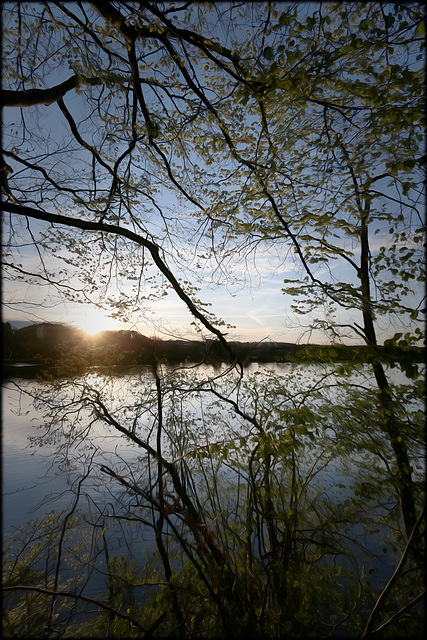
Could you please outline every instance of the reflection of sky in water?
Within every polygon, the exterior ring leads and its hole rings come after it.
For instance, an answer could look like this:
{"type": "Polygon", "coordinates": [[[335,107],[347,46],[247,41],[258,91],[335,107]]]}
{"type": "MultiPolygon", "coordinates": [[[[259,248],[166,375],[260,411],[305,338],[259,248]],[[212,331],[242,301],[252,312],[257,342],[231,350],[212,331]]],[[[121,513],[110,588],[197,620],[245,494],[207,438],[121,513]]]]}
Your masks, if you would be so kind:
{"type": "MultiPolygon", "coordinates": [[[[117,508],[116,498],[124,505],[136,505],[138,501],[110,478],[99,471],[99,464],[105,464],[142,487],[146,486],[148,476],[146,463],[137,457],[143,455],[139,447],[106,425],[95,423],[89,429],[92,450],[78,440],[70,441],[66,453],[72,464],[67,467],[57,454],[53,460],[54,443],[39,447],[28,448],[28,437],[45,433],[47,421],[42,411],[35,408],[30,397],[8,381],[3,388],[3,521],[4,533],[36,516],[71,505],[74,499],[77,482],[93,456],[92,472],[84,482],[80,507],[114,512],[117,508]]],[[[236,419],[231,405],[212,406],[212,395],[204,390],[197,394],[194,390],[208,375],[218,376],[221,368],[205,367],[198,370],[189,369],[173,374],[173,368],[163,368],[165,428],[162,444],[164,455],[168,460],[168,438],[179,439],[179,425],[186,420],[195,427],[187,435],[186,447],[200,448],[208,442],[224,443],[240,436],[257,437],[257,431],[240,420],[236,419]],[[190,376],[193,376],[193,393],[178,393],[177,389],[188,389],[190,376]]],[[[106,377],[93,373],[78,380],[98,390],[105,404],[120,423],[130,427],[135,423],[135,434],[156,446],[156,400],[154,379],[148,367],[140,367],[131,374],[106,377]]],[[[280,403],[300,405],[309,389],[323,385],[332,406],[341,393],[336,385],[342,379],[331,375],[331,368],[321,365],[296,366],[292,364],[253,365],[246,369],[242,388],[257,380],[259,390],[264,383],[278,407],[280,403]],[[283,376],[283,395],[275,394],[274,376],[283,376]]],[[[363,461],[363,454],[355,452],[345,465],[341,458],[323,455],[322,444],[315,441],[298,451],[299,472],[304,476],[309,470],[318,471],[307,493],[307,505],[326,496],[339,503],[352,495],[353,471],[367,473],[369,460],[363,461]]],[[[384,543],[380,536],[372,536],[356,521],[349,531],[350,546],[357,550],[366,570],[378,568],[378,574],[369,578],[379,583],[390,577],[391,567],[390,548],[383,554],[384,543]]],[[[134,550],[144,547],[153,539],[153,531],[137,525],[128,531],[134,550]]],[[[52,391],[51,384],[19,379],[22,389],[32,394],[52,391]]],[[[372,377],[368,370],[352,373],[351,382],[365,388],[372,386],[372,377]]],[[[238,396],[247,413],[252,415],[254,408],[251,394],[244,400],[244,391],[235,389],[228,397],[234,402],[238,396]]],[[[82,409],[79,414],[70,413],[70,425],[74,421],[83,430],[88,429],[89,419],[87,409],[82,409]]],[[[79,393],[64,385],[50,400],[79,399],[79,393]]],[[[232,448],[228,462],[239,462],[239,447],[232,448]]],[[[222,476],[229,483],[238,475],[227,467],[222,476]]],[[[407,382],[397,369],[391,372],[395,382],[407,382]]],[[[225,380],[217,379],[218,390],[232,387],[225,380]]],[[[112,538],[117,549],[123,544],[117,531],[112,538]]],[[[368,504],[374,518],[379,508],[368,504]]],[[[385,504],[393,505],[386,497],[385,504]]],[[[231,490],[231,503],[235,497],[231,490]]]]}
{"type": "MultiPolygon", "coordinates": [[[[4,507],[5,521],[13,520],[8,509],[24,515],[24,505],[37,502],[49,486],[49,478],[56,478],[56,485],[65,480],[58,478],[60,460],[57,455],[55,464],[49,456],[55,448],[55,443],[28,448],[28,437],[46,434],[47,420],[42,411],[35,408],[30,397],[9,381],[3,387],[3,476],[6,495],[4,507]],[[12,493],[23,487],[32,492],[31,500],[22,493],[12,493]]],[[[162,368],[165,394],[163,398],[165,429],[168,433],[162,440],[163,451],[167,456],[169,435],[174,439],[180,420],[195,421],[193,445],[198,447],[208,443],[226,441],[232,428],[234,435],[248,435],[248,425],[255,436],[257,430],[235,417],[232,405],[212,405],[212,396],[208,391],[194,392],[206,374],[219,375],[220,369],[209,366],[194,370],[190,369],[173,374],[174,368],[162,368]],[[193,393],[177,393],[176,388],[186,389],[190,376],[193,376],[193,393]]],[[[134,427],[136,435],[156,447],[156,419],[157,411],[154,379],[148,367],[140,367],[132,373],[108,378],[91,372],[79,380],[98,390],[104,403],[118,421],[129,428],[134,427]]],[[[266,373],[283,376],[285,396],[274,395],[273,402],[299,405],[313,385],[329,394],[331,407],[339,394],[336,378],[326,365],[306,365],[302,368],[285,362],[266,366],[255,363],[246,368],[242,388],[253,383],[251,379],[266,383],[266,373]]],[[[97,422],[88,428],[89,416],[87,409],[80,409],[79,413],[69,413],[69,425],[64,426],[65,433],[74,422],[84,434],[90,434],[90,442],[97,451],[95,461],[123,467],[141,453],[139,447],[111,427],[97,422]]],[[[49,383],[21,380],[19,384],[23,390],[35,395],[42,390],[51,401],[77,400],[81,391],[72,392],[70,387],[64,386],[52,397],[49,383]]],[[[88,450],[85,442],[71,441],[66,453],[81,469],[93,450],[88,450]]],[[[372,375],[362,370],[352,374],[351,382],[366,387],[372,385],[372,375]]],[[[245,403],[242,391],[235,390],[227,397],[235,401],[238,393],[241,405],[251,416],[254,410],[251,395],[245,403]]],[[[331,477],[338,477],[340,465],[331,460],[327,470],[331,477]]],[[[405,381],[403,375],[397,369],[390,371],[396,383],[405,381]]],[[[218,378],[217,390],[226,389],[228,381],[218,378]]],[[[355,452],[353,456],[354,463],[362,457],[355,452]]],[[[311,443],[311,451],[315,454],[315,447],[311,443]]]]}

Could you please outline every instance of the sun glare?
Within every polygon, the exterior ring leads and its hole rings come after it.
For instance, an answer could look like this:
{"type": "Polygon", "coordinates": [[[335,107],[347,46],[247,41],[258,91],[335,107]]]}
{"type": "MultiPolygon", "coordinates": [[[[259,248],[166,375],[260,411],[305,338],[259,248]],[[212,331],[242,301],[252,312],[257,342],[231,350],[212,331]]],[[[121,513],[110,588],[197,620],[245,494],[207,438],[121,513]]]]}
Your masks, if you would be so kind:
{"type": "Polygon", "coordinates": [[[115,328],[113,321],[109,318],[108,318],[101,312],[92,311],[83,317],[76,318],[76,324],[88,334],[93,335],[105,330],[111,330],[115,328]]]}

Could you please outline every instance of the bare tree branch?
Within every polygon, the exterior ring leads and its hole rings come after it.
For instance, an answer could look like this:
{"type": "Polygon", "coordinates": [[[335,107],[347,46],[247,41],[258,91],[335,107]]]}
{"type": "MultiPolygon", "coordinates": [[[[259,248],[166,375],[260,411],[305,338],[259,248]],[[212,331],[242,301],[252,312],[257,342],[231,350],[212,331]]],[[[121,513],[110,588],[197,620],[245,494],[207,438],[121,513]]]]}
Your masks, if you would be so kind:
{"type": "Polygon", "coordinates": [[[102,84],[102,82],[98,77],[88,78],[83,80],[76,75],[72,75],[69,79],[58,85],[47,89],[32,89],[17,91],[1,89],[0,94],[0,105],[7,107],[15,107],[22,108],[39,105],[49,105],[59,100],[68,92],[77,87],[83,82],[93,86],[102,84]]]}
{"type": "Polygon", "coordinates": [[[242,366],[238,361],[231,347],[220,330],[213,326],[209,320],[201,313],[191,299],[185,292],[160,255],[159,247],[151,241],[132,231],[123,227],[102,222],[94,222],[52,213],[13,203],[5,202],[3,205],[4,210],[18,215],[88,231],[96,231],[108,233],[118,236],[124,237],[141,246],[145,247],[150,253],[156,265],[172,286],[180,299],[184,302],[190,311],[203,325],[207,329],[217,337],[232,359],[239,367],[242,372],[242,366]]]}

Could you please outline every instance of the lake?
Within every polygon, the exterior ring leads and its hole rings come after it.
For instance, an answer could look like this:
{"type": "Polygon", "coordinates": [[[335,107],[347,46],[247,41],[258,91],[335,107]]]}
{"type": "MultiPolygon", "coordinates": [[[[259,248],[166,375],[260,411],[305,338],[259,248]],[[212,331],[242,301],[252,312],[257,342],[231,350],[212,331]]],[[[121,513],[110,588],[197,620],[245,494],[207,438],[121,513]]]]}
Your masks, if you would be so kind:
{"type": "MultiPolygon", "coordinates": [[[[3,532],[7,533],[24,524],[30,519],[41,515],[48,509],[66,507],[73,492],[70,485],[70,477],[59,464],[52,459],[53,446],[45,445],[41,447],[30,444],[29,439],[38,433],[37,426],[44,421],[44,410],[34,407],[34,397],[42,390],[49,390],[51,384],[21,377],[17,367],[17,376],[3,384],[2,394],[3,496],[3,532]]],[[[136,371],[106,378],[101,375],[91,374],[88,379],[99,387],[103,387],[110,402],[116,407],[127,404],[131,407],[135,405],[135,397],[139,392],[134,390],[143,380],[145,384],[141,387],[145,395],[153,392],[152,375],[149,367],[142,366],[136,371]],[[147,380],[151,382],[147,387],[147,380]]],[[[261,375],[267,371],[283,377],[289,384],[289,375],[293,370],[298,378],[307,375],[307,389],[316,378],[313,369],[323,378],[328,368],[320,365],[316,367],[306,365],[302,368],[291,364],[274,363],[269,365],[252,364],[245,371],[246,376],[261,375]]],[[[138,449],[120,435],[115,435],[102,429],[91,435],[93,441],[98,447],[101,441],[106,458],[113,463],[118,459],[133,459],[138,449]]],[[[353,375],[354,383],[374,384],[369,376],[359,373],[353,375]]],[[[206,366],[199,375],[202,379],[203,374],[216,375],[221,371],[206,366]]],[[[334,378],[328,380],[328,384],[334,385],[334,378]]],[[[166,368],[166,375],[173,371],[166,368]]],[[[192,400],[188,400],[188,405],[192,405],[192,400]]],[[[298,383],[294,377],[293,384],[298,383]]]]}
{"type": "MultiPolygon", "coordinates": [[[[139,489],[147,488],[156,467],[147,452],[113,428],[115,420],[180,468],[205,448],[211,453],[186,480],[195,483],[200,500],[210,504],[208,481],[216,473],[220,497],[237,513],[241,493],[248,471],[248,450],[256,451],[259,446],[271,447],[273,457],[276,433],[281,437],[280,463],[286,468],[280,477],[287,483],[287,462],[303,488],[300,495],[307,505],[340,503],[347,506],[352,501],[363,513],[355,513],[354,521],[346,530],[349,548],[370,574],[370,587],[381,588],[392,574],[398,553],[395,540],[384,523],[388,513],[396,513],[396,499],[386,491],[383,496],[372,483],[375,474],[386,477],[387,465],[380,456],[372,454],[372,443],[391,455],[370,417],[369,394],[375,384],[367,366],[351,373],[340,372],[328,365],[250,364],[240,385],[235,373],[211,367],[177,369],[165,367],[161,370],[162,434],[158,433],[156,383],[150,367],[138,367],[107,376],[95,370],[76,379],[73,386],[65,380],[41,381],[16,377],[4,382],[2,391],[3,497],[3,533],[7,534],[45,514],[59,514],[62,509],[83,513],[79,535],[91,535],[85,521],[104,523],[102,542],[93,542],[93,571],[83,593],[95,595],[106,581],[104,555],[126,554],[139,559],[154,548],[155,533],[152,526],[143,522],[140,497],[101,469],[108,468],[139,489]],[[265,439],[245,416],[259,416],[270,435],[265,439]],[[110,426],[95,420],[107,407],[110,426]],[[359,438],[368,421],[366,440],[372,442],[370,451],[359,438]],[[121,518],[131,514],[135,522],[125,529],[121,518]],[[213,382],[205,384],[207,375],[213,382]],[[88,401],[94,413],[87,409],[88,401]]],[[[424,409],[422,397],[406,390],[404,412],[415,415],[424,409]]],[[[423,452],[418,445],[409,446],[414,473],[419,480],[423,477],[423,452]]],[[[395,384],[413,385],[397,369],[390,372],[395,384]]]]}

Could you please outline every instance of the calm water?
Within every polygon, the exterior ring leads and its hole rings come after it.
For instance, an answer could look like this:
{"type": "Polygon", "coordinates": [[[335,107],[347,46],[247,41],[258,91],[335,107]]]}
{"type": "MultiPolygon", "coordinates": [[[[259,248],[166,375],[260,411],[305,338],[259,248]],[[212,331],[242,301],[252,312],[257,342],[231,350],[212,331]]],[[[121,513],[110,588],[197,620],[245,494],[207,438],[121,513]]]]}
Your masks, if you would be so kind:
{"type": "MultiPolygon", "coordinates": [[[[73,503],[78,480],[91,459],[91,472],[84,483],[85,498],[80,501],[81,508],[106,506],[111,499],[109,480],[99,474],[99,464],[106,464],[113,468],[127,471],[137,469],[139,448],[107,427],[95,425],[90,428],[91,450],[85,449],[78,438],[67,443],[66,452],[62,460],[59,454],[52,455],[59,443],[53,438],[41,447],[30,443],[29,438],[46,433],[49,423],[45,409],[34,405],[34,396],[52,392],[52,384],[17,377],[4,383],[2,392],[3,496],[3,534],[10,533],[30,520],[50,512],[70,507],[73,503]]],[[[106,378],[96,374],[86,376],[87,381],[102,392],[102,396],[115,413],[128,426],[132,425],[137,413],[136,434],[156,446],[156,435],[154,427],[156,407],[149,404],[154,388],[154,379],[148,368],[142,367],[132,373],[106,378]]],[[[211,406],[210,394],[175,396],[172,385],[179,385],[179,380],[168,381],[169,371],[165,370],[165,386],[164,409],[177,417],[178,421],[192,420],[195,426],[194,441],[199,447],[206,441],[221,440],[226,434],[228,424],[236,428],[231,410],[222,421],[212,419],[218,409],[211,406]]],[[[288,395],[296,403],[303,397],[304,391],[313,387],[314,381],[321,381],[333,404],[339,393],[336,385],[336,378],[330,375],[327,367],[316,365],[297,367],[288,364],[262,365],[254,364],[245,373],[258,379],[260,385],[268,383],[271,375],[282,376],[288,395]]],[[[333,485],[348,480],[348,471],[343,476],[339,463],[332,460],[322,478],[329,486],[333,497],[333,485]]],[[[356,524],[352,534],[375,552],[379,542],[367,536],[356,524]]],[[[369,372],[363,371],[352,374],[351,382],[367,388],[373,384],[369,372]]],[[[89,421],[84,409],[70,415],[70,423],[84,429],[89,421]]],[[[138,545],[142,547],[153,544],[153,531],[147,528],[138,538],[138,545]]],[[[55,400],[69,398],[76,399],[76,392],[65,385],[58,393],[55,400]]],[[[391,569],[386,561],[382,562],[379,575],[382,580],[388,579],[391,569]]],[[[220,373],[207,367],[202,373],[211,375],[220,373]]],[[[394,371],[393,376],[404,381],[403,376],[394,371]]],[[[250,413],[254,407],[246,403],[245,408],[250,413]]],[[[170,439],[174,438],[172,427],[168,427],[170,439]]],[[[119,533],[115,547],[120,548],[119,533]]],[[[184,372],[181,382],[190,374],[184,372]]],[[[67,433],[67,426],[64,422],[63,433],[67,433]]],[[[235,390],[230,399],[237,399],[235,390]]],[[[169,446],[166,439],[161,446],[169,446]]]]}
{"type": "MultiPolygon", "coordinates": [[[[4,383],[2,390],[2,446],[3,532],[7,533],[33,518],[51,510],[67,506],[74,495],[72,483],[82,469],[76,469],[64,474],[64,467],[52,458],[53,444],[41,446],[30,445],[29,438],[40,433],[36,427],[44,424],[45,415],[41,409],[34,406],[33,395],[49,388],[49,384],[17,377],[4,383]]],[[[142,367],[135,373],[116,376],[107,382],[99,375],[90,376],[89,382],[100,387],[108,401],[118,409],[129,406],[129,420],[134,420],[135,406],[149,427],[141,401],[153,391],[153,382],[149,369],[142,367]]],[[[138,453],[138,448],[123,437],[101,427],[91,430],[91,439],[100,449],[98,456],[103,451],[103,461],[114,464],[133,460],[138,453]]],[[[263,377],[267,371],[284,377],[288,390],[290,381],[297,386],[297,376],[300,384],[306,377],[306,386],[310,387],[310,382],[325,375],[326,367],[313,365],[302,368],[289,364],[253,365],[246,370],[246,375],[257,375],[263,377]]],[[[359,372],[351,377],[354,382],[372,385],[369,373],[359,372]]],[[[71,456],[76,462],[85,460],[83,452],[73,451],[71,456]]],[[[188,399],[188,404],[194,415],[200,416],[200,408],[188,399]]],[[[399,382],[404,381],[404,377],[395,370],[391,373],[399,382]]],[[[215,374],[214,368],[207,366],[203,373],[215,374]]],[[[335,377],[326,379],[327,385],[333,385],[335,377]]],[[[202,398],[206,410],[209,403],[202,398]]],[[[84,414],[79,419],[84,422],[84,414]]],[[[147,431],[139,435],[147,436],[147,431]]],[[[166,397],[165,402],[166,408],[168,401],[166,397]]]]}
{"type": "MultiPolygon", "coordinates": [[[[2,384],[2,453],[3,533],[9,533],[29,520],[69,505],[74,495],[73,479],[77,478],[84,464],[74,473],[70,470],[64,473],[64,467],[52,456],[54,445],[45,444],[42,448],[28,439],[44,432],[41,427],[45,420],[45,411],[35,405],[34,396],[49,390],[50,384],[19,377],[19,368],[17,368],[17,377],[2,384]]],[[[141,411],[139,395],[146,396],[153,393],[153,378],[148,367],[140,367],[136,373],[111,377],[108,381],[101,375],[91,375],[87,378],[90,383],[103,389],[110,406],[119,407],[129,406],[132,422],[135,411],[141,411]]],[[[130,462],[138,455],[138,448],[120,435],[116,435],[106,428],[98,425],[91,433],[91,441],[101,449],[98,453],[99,461],[106,462],[113,466],[126,460],[130,462]]],[[[81,463],[86,457],[73,450],[70,457],[81,463]]],[[[288,366],[279,364],[269,367],[277,372],[288,371],[288,366]]],[[[203,372],[211,375],[217,372],[211,367],[206,367],[203,372]]],[[[258,365],[253,365],[247,372],[262,370],[258,365]]],[[[140,436],[147,436],[148,427],[140,436]]],[[[90,480],[84,485],[90,488],[90,480]]]]}

